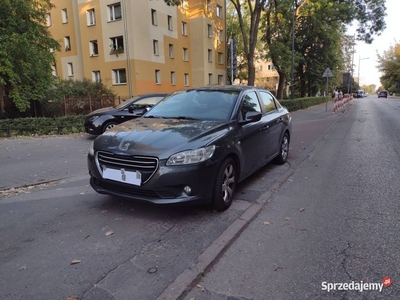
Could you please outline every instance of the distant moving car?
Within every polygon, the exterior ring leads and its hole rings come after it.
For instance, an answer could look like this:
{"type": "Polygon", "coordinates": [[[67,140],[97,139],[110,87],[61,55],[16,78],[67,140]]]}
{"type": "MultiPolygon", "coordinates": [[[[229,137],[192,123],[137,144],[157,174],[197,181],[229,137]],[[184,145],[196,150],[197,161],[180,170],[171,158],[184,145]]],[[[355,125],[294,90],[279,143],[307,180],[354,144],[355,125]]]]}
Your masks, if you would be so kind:
{"type": "Polygon", "coordinates": [[[362,98],[366,95],[365,94],[364,90],[357,90],[356,94],[356,98],[362,98]]]}
{"type": "Polygon", "coordinates": [[[381,90],[383,91],[379,91],[378,94],[378,98],[382,98],[380,97],[384,98],[387,98],[388,94],[389,93],[385,90],[381,90]]]}
{"type": "Polygon", "coordinates": [[[121,123],[141,116],[166,96],[168,94],[154,93],[150,94],[145,94],[137,96],[124,102],[117,106],[102,108],[94,111],[86,116],[84,122],[85,131],[90,134],[100,135],[114,126],[121,123]]]}
{"type": "Polygon", "coordinates": [[[291,114],[274,97],[269,91],[249,86],[216,86],[181,90],[170,94],[143,116],[114,127],[94,140],[88,153],[88,164],[91,186],[99,193],[125,197],[157,204],[188,203],[211,203],[216,210],[225,210],[232,204],[236,185],[272,160],[279,164],[284,164],[287,160],[291,135],[291,114]]]}

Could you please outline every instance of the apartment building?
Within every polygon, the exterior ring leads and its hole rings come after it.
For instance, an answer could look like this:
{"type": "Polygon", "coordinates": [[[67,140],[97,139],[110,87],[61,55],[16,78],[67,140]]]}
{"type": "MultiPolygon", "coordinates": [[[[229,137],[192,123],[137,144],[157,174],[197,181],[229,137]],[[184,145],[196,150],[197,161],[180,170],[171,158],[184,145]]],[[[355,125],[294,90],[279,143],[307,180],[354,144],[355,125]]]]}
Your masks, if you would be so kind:
{"type": "Polygon", "coordinates": [[[272,62],[273,61],[265,60],[261,60],[255,63],[256,73],[255,84],[256,86],[265,88],[276,94],[279,81],[279,75],[274,66],[272,62]]]}
{"type": "Polygon", "coordinates": [[[95,82],[100,80],[115,91],[119,96],[124,97],[150,92],[170,92],[180,88],[226,83],[226,41],[225,4],[224,0],[182,0],[179,6],[167,6],[163,0],[53,0],[55,7],[48,13],[47,24],[52,35],[61,45],[61,51],[55,53],[57,62],[53,69],[53,74],[64,79],[79,79],[88,78],[95,82]]]}

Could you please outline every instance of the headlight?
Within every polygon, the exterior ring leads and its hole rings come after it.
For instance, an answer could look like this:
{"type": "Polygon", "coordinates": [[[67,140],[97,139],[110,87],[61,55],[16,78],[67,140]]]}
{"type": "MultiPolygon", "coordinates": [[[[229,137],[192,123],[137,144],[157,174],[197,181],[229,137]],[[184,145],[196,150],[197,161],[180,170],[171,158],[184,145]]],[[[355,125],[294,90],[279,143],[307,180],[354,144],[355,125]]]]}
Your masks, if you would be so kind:
{"type": "Polygon", "coordinates": [[[96,119],[100,117],[97,115],[93,115],[95,116],[91,116],[87,118],[87,121],[92,122],[96,120],[96,119]]]}
{"type": "Polygon", "coordinates": [[[92,156],[94,156],[94,142],[93,140],[90,144],[89,149],[89,154],[92,156]]]}
{"type": "Polygon", "coordinates": [[[177,153],[172,155],[168,160],[166,164],[167,165],[184,165],[198,163],[206,160],[212,157],[213,154],[215,150],[215,145],[211,145],[206,147],[193,150],[189,150],[177,153]]]}

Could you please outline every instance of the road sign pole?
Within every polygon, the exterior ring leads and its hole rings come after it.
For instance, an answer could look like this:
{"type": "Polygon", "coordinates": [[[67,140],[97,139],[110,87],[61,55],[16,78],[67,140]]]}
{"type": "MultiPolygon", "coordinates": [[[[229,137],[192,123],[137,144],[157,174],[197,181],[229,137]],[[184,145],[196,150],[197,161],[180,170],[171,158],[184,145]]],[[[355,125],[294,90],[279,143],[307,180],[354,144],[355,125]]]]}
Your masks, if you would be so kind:
{"type": "MultiPolygon", "coordinates": [[[[326,85],[326,97],[328,97],[328,85],[329,77],[326,77],[327,80],[326,85]]],[[[327,112],[327,108],[328,98],[326,98],[326,110],[327,112]]]]}

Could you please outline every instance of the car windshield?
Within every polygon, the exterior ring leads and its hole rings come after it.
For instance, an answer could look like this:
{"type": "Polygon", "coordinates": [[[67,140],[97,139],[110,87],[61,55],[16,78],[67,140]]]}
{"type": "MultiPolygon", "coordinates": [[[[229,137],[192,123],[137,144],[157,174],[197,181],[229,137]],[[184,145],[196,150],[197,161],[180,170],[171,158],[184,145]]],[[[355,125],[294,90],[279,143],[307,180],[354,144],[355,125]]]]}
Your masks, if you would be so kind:
{"type": "Polygon", "coordinates": [[[137,100],[140,96],[138,96],[128,99],[125,100],[118,105],[114,107],[117,109],[119,109],[124,107],[128,105],[137,100]]]}
{"type": "Polygon", "coordinates": [[[188,90],[176,92],[166,98],[157,105],[143,117],[162,118],[185,119],[213,120],[222,121],[228,120],[230,116],[239,92],[240,91],[216,90],[188,90]]]}

